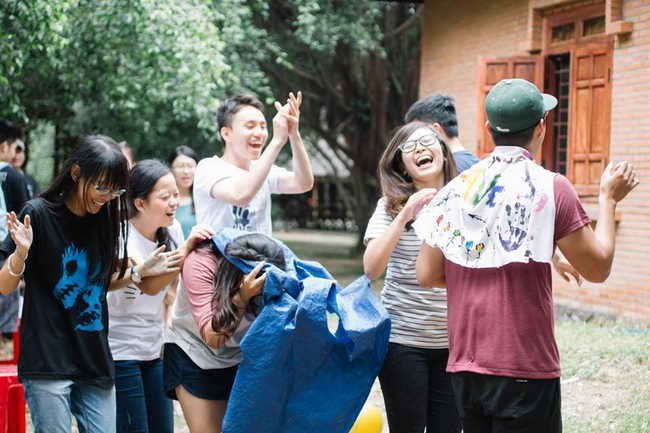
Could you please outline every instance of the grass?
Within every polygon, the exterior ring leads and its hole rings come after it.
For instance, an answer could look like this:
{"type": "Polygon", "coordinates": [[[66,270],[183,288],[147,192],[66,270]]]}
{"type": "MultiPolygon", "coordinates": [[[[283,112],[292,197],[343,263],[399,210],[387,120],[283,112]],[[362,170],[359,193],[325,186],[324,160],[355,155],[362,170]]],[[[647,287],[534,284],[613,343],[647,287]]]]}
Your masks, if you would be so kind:
{"type": "MultiPolygon", "coordinates": [[[[556,324],[556,336],[560,351],[562,370],[562,404],[564,431],[572,433],[650,433],[650,329],[639,324],[619,323],[611,321],[591,322],[575,321],[561,315],[556,324]]],[[[300,258],[316,260],[322,263],[343,286],[363,273],[361,256],[352,254],[355,239],[353,234],[337,243],[331,241],[331,236],[326,232],[305,232],[298,236],[280,233],[276,233],[300,258]]],[[[376,282],[374,288],[381,288],[381,282],[376,282]]]]}
{"type": "Polygon", "coordinates": [[[613,322],[593,323],[566,321],[559,321],[555,327],[560,350],[564,384],[562,389],[565,430],[574,433],[603,433],[607,432],[644,433],[650,432],[650,330],[642,327],[613,322]]]}

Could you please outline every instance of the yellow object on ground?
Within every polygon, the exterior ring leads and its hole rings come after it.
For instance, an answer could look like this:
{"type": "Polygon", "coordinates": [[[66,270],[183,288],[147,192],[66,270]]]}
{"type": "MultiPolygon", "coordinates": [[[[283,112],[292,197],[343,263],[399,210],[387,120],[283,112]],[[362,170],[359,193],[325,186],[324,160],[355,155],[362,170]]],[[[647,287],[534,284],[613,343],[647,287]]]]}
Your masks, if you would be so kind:
{"type": "Polygon", "coordinates": [[[370,404],[366,404],[360,413],[351,430],[350,433],[381,433],[383,425],[383,420],[381,412],[375,405],[370,404]]]}

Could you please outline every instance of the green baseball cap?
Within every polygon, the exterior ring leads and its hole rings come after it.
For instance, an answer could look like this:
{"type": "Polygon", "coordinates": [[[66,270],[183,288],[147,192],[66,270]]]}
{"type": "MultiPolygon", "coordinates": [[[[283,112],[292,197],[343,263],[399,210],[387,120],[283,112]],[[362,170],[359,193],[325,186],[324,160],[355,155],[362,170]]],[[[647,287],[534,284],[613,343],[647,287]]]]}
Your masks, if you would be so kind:
{"type": "Polygon", "coordinates": [[[513,78],[499,81],[489,92],[485,101],[485,109],[490,126],[497,132],[508,134],[516,133],[534,127],[546,113],[557,106],[557,99],[551,95],[541,93],[534,84],[524,79],[513,78]]]}

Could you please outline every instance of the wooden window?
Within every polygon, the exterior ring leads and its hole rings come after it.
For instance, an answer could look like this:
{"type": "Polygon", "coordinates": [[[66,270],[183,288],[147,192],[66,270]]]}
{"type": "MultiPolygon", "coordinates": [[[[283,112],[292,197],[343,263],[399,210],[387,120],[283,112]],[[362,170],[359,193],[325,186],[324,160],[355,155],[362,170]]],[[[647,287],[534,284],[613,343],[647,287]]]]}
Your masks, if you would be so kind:
{"type": "Polygon", "coordinates": [[[543,64],[541,56],[525,56],[521,57],[499,58],[481,58],[479,69],[478,109],[479,111],[478,116],[477,135],[479,138],[477,149],[480,156],[483,156],[491,152],[494,148],[494,144],[490,135],[485,126],[486,118],[484,108],[484,101],[487,94],[493,86],[501,80],[507,78],[523,78],[537,85],[539,89],[543,89],[543,64]]]}
{"type": "Polygon", "coordinates": [[[558,100],[558,105],[555,110],[551,111],[547,117],[548,129],[542,152],[542,165],[546,168],[567,176],[569,129],[569,103],[570,81],[570,54],[566,53],[559,55],[549,56],[545,65],[547,69],[546,73],[547,81],[546,86],[547,92],[555,96],[558,100]]]}
{"type": "Polygon", "coordinates": [[[556,26],[551,29],[551,43],[556,43],[568,41],[575,39],[575,23],[571,22],[571,23],[562,24],[556,26]]]}
{"type": "Polygon", "coordinates": [[[586,37],[605,34],[606,27],[605,20],[605,16],[604,15],[589,19],[583,21],[583,27],[582,36],[586,37]]]}
{"type": "Polygon", "coordinates": [[[543,162],[546,167],[564,174],[572,181],[581,196],[597,195],[599,179],[609,157],[611,110],[611,78],[613,38],[606,34],[607,10],[609,3],[599,2],[590,5],[546,13],[543,17],[543,41],[542,54],[545,59],[545,90],[559,98],[558,108],[550,113],[548,119],[549,127],[543,147],[543,162]],[[560,41],[552,39],[557,27],[573,24],[575,31],[573,38],[560,41]]]}
{"type": "Polygon", "coordinates": [[[569,169],[568,174],[580,194],[587,195],[595,195],[598,191],[598,185],[601,174],[607,163],[609,152],[611,97],[611,75],[612,53],[611,46],[606,44],[599,46],[589,46],[575,49],[572,56],[571,65],[572,72],[571,76],[570,125],[570,140],[568,150],[569,169]]]}

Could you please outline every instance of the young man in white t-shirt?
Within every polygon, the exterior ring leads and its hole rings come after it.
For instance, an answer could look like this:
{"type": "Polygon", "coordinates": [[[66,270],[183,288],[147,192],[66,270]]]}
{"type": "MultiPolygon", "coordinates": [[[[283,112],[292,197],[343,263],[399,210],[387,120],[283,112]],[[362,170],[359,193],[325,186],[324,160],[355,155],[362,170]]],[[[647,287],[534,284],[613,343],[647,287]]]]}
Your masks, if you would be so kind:
{"type": "Polygon", "coordinates": [[[268,136],[268,132],[262,104],[255,96],[235,96],[224,101],[219,108],[217,119],[220,134],[225,144],[224,154],[201,160],[196,169],[193,192],[198,223],[206,224],[217,230],[228,227],[248,231],[256,231],[271,235],[271,193],[297,194],[309,191],[313,186],[313,176],[310,162],[299,132],[299,119],[302,96],[299,91],[296,97],[292,92],[284,106],[276,102],[277,113],[273,119],[273,137],[263,152],[268,136]],[[291,142],[293,172],[277,167],[274,163],[287,140],[291,142]]]}

